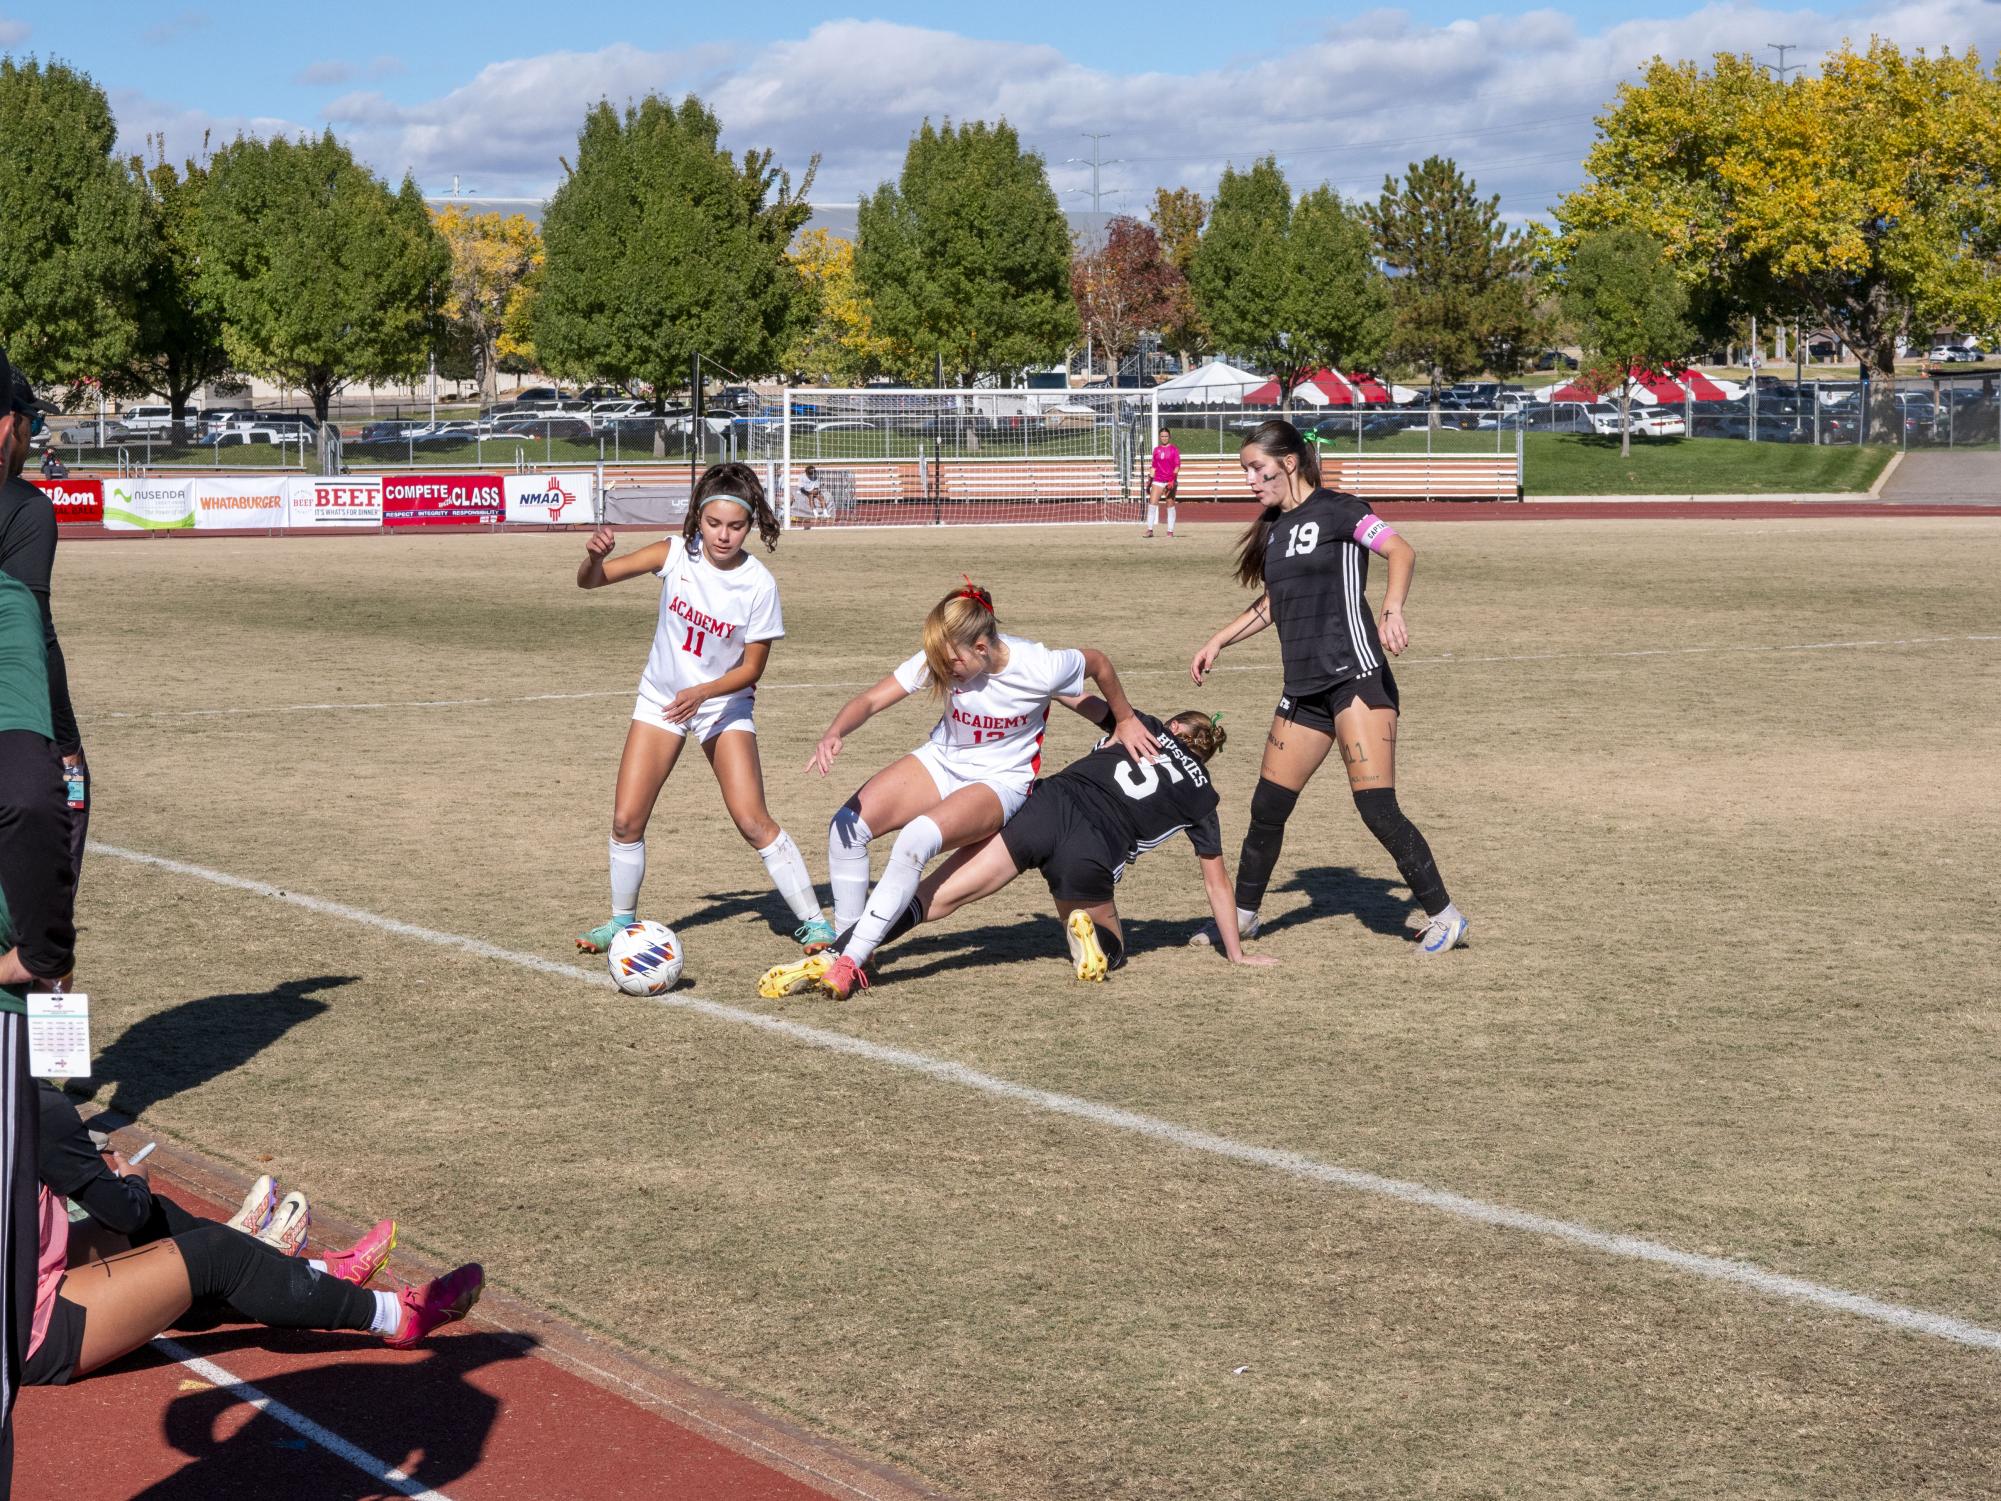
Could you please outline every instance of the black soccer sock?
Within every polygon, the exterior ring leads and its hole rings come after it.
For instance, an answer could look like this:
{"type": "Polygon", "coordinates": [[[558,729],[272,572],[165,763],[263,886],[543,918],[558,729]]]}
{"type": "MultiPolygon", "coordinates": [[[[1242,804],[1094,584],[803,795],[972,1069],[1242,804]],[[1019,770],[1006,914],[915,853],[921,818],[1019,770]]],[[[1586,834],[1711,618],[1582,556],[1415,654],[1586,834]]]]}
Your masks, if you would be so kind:
{"type": "Polygon", "coordinates": [[[314,1271],[304,1258],[289,1257],[261,1241],[221,1224],[207,1224],[172,1238],[185,1264],[195,1305],[220,1301],[246,1320],[272,1327],[369,1330],[377,1307],[373,1293],[330,1275],[314,1271]]]}
{"type": "Polygon", "coordinates": [[[172,1201],[156,1193],[152,1197],[151,1207],[146,1218],[131,1235],[134,1247],[187,1232],[211,1223],[191,1214],[172,1201]]]}
{"type": "Polygon", "coordinates": [[[1241,849],[1236,882],[1236,905],[1241,910],[1255,912],[1259,909],[1283,844],[1285,826],[1301,794],[1262,777],[1257,784],[1250,802],[1250,822],[1241,849]]]}
{"type": "Polygon", "coordinates": [[[1435,916],[1451,904],[1426,839],[1399,807],[1394,788],[1373,788],[1354,791],[1353,797],[1363,822],[1392,856],[1403,878],[1428,915],[1435,916]]]}

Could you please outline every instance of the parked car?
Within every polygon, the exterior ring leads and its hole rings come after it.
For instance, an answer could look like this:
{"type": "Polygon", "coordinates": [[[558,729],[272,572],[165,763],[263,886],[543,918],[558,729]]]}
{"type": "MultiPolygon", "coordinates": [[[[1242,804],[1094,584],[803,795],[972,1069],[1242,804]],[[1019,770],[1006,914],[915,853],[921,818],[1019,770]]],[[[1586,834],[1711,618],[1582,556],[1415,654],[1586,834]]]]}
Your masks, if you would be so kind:
{"type": "Polygon", "coordinates": [[[505,404],[513,406],[554,404],[566,399],[566,393],[556,386],[538,386],[519,389],[508,397],[505,404]]]}
{"type": "Polygon", "coordinates": [[[402,443],[408,434],[421,425],[400,420],[370,422],[362,427],[353,441],[360,445],[393,444],[402,443]]]}
{"type": "Polygon", "coordinates": [[[1930,349],[1927,356],[1928,361],[1939,363],[1978,363],[1984,358],[1978,350],[1959,345],[1938,345],[1930,349]]]}
{"type": "Polygon", "coordinates": [[[494,424],[486,435],[493,437],[520,437],[543,440],[588,441],[595,435],[592,424],[582,416],[551,412],[540,415],[522,413],[494,424]]]}
{"type": "MultiPolygon", "coordinates": [[[[1632,407],[1626,415],[1625,429],[1633,434],[1652,437],[1683,436],[1686,432],[1686,425],[1680,411],[1655,407],[1632,407]]],[[[1594,431],[1603,436],[1617,436],[1621,430],[1621,415],[1617,407],[1608,405],[1602,408],[1594,407],[1591,413],[1591,420],[1594,431]]]]}
{"type": "Polygon", "coordinates": [[[137,433],[164,433],[172,426],[172,408],[167,405],[139,405],[125,408],[119,414],[119,418],[130,431],[137,433]]]}
{"type": "Polygon", "coordinates": [[[317,435],[317,426],[313,419],[295,414],[271,413],[238,417],[200,439],[201,444],[218,447],[243,444],[302,444],[313,441],[317,435]]]}

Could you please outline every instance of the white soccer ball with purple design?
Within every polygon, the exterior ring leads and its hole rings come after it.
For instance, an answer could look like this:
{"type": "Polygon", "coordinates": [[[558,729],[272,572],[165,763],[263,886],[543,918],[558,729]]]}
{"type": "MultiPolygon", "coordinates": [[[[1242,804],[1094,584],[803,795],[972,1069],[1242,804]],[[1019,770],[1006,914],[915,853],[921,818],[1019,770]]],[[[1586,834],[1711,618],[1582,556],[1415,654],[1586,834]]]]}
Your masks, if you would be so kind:
{"type": "Polygon", "coordinates": [[[638,920],[624,927],[612,939],[607,954],[609,971],[619,989],[635,996],[656,996],[670,989],[682,974],[685,955],[678,937],[666,925],[650,920],[638,920]]]}

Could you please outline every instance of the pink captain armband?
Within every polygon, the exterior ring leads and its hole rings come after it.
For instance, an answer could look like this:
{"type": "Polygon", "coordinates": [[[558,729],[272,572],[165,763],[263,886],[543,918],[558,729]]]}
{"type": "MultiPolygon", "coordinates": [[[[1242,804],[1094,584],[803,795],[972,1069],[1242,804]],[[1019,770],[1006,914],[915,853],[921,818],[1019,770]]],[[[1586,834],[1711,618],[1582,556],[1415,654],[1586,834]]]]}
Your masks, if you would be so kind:
{"type": "Polygon", "coordinates": [[[1398,535],[1387,522],[1373,515],[1368,515],[1355,528],[1354,541],[1379,555],[1383,552],[1388,541],[1398,535]]]}

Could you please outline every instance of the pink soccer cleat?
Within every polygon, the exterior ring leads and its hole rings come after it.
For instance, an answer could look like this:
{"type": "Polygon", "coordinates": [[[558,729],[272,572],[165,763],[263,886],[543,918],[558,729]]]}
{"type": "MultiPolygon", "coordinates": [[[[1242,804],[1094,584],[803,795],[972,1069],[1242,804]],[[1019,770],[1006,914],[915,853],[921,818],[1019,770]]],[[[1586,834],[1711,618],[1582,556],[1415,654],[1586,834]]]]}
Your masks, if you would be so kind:
{"type": "Polygon", "coordinates": [[[328,1274],[357,1286],[366,1286],[386,1263],[397,1242],[397,1228],[394,1219],[384,1219],[371,1228],[355,1245],[343,1251],[329,1253],[323,1258],[328,1274]]]}
{"type": "Polygon", "coordinates": [[[819,979],[817,983],[820,990],[838,1000],[846,1000],[857,991],[869,989],[869,982],[860,965],[845,955],[841,955],[819,979]]]}
{"type": "Polygon", "coordinates": [[[402,1316],[397,1332],[384,1340],[392,1348],[404,1349],[412,1347],[443,1325],[463,1318],[477,1302],[483,1289],[483,1268],[477,1263],[462,1266],[419,1287],[405,1287],[401,1293],[402,1316]]]}

